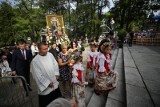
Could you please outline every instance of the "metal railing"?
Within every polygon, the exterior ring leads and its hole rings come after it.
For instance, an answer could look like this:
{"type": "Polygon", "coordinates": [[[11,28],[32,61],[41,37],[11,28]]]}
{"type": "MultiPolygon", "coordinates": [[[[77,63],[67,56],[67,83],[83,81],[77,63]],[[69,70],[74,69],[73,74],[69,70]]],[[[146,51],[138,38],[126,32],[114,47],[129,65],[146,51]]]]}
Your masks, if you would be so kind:
{"type": "Polygon", "coordinates": [[[3,76],[5,77],[0,77],[0,107],[33,107],[33,104],[32,99],[29,92],[25,78],[21,76],[3,76]]]}

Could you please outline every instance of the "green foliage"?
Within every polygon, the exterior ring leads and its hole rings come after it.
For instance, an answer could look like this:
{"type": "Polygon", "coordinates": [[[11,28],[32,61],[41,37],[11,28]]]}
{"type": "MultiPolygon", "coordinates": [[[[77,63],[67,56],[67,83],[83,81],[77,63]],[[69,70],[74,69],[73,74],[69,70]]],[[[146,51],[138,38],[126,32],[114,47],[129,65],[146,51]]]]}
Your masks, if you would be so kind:
{"type": "Polygon", "coordinates": [[[118,34],[119,40],[123,41],[125,36],[126,36],[126,31],[123,27],[123,29],[118,29],[117,32],[118,30],[118,34]]]}
{"type": "MultiPolygon", "coordinates": [[[[76,9],[70,9],[70,11],[67,7],[65,11],[64,9],[64,16],[65,22],[73,29],[72,33],[70,29],[69,29],[71,33],[70,34],[74,36],[71,36],[75,38],[78,37],[84,37],[83,35],[87,34],[91,37],[90,35],[92,34],[99,35],[100,33],[101,28],[100,27],[101,22],[104,17],[102,13],[102,9],[108,5],[108,0],[100,0],[102,1],[96,0],[87,0],[82,2],[78,0],[76,1],[74,1],[74,6],[75,4],[76,9]]],[[[68,0],[66,1],[73,2],[72,0],[68,0]]]]}
{"type": "Polygon", "coordinates": [[[112,8],[110,12],[114,15],[114,18],[117,23],[118,21],[119,27],[120,28],[125,28],[126,30],[130,30],[134,28],[135,27],[140,27],[140,24],[142,25],[144,24],[146,19],[147,19],[147,16],[150,11],[150,5],[148,1],[144,0],[118,0],[120,1],[115,3],[115,7],[112,8]],[[143,23],[139,23],[140,22],[141,22],[143,23]]]}
{"type": "Polygon", "coordinates": [[[38,8],[33,8],[38,4],[34,4],[28,0],[15,0],[16,2],[16,4],[14,6],[7,2],[2,2],[0,5],[0,30],[1,28],[0,37],[0,46],[13,44],[15,42],[20,38],[23,38],[27,40],[27,37],[31,37],[32,41],[36,41],[39,40],[40,36],[39,37],[39,32],[42,27],[46,26],[45,18],[44,9],[38,8]]]}
{"type": "Polygon", "coordinates": [[[13,36],[14,32],[14,28],[13,25],[15,20],[14,19],[15,15],[13,11],[11,6],[8,4],[4,2],[2,2],[2,4],[0,6],[0,17],[1,15],[0,20],[0,30],[1,28],[0,33],[0,45],[7,45],[13,41],[14,41],[15,38],[13,36]]]}
{"type": "Polygon", "coordinates": [[[2,29],[0,33],[0,45],[8,45],[18,40],[16,39],[22,38],[27,39],[27,37],[31,37],[31,41],[36,41],[40,40],[40,32],[41,28],[46,26],[46,22],[45,17],[46,14],[57,14],[62,15],[64,16],[64,20],[67,30],[67,32],[71,38],[76,38],[85,37],[82,35],[88,34],[90,38],[91,38],[90,34],[99,35],[101,32],[100,23],[101,25],[101,20],[106,17],[106,16],[102,14],[102,9],[109,5],[108,0],[85,0],[83,1],[77,0],[29,0],[14,0],[15,4],[11,4],[7,2],[4,2],[0,4],[0,29],[2,29]],[[73,9],[70,3],[72,3],[73,7],[77,7],[73,9]]]}

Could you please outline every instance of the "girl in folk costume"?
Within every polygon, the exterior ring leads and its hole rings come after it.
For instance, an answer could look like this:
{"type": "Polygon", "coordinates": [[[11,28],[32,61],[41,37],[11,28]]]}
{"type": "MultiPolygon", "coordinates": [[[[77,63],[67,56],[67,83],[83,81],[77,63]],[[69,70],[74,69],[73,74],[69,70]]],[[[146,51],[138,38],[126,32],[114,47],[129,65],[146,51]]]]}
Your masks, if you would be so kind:
{"type": "Polygon", "coordinates": [[[87,70],[87,77],[89,84],[93,84],[94,82],[94,80],[96,76],[95,63],[96,65],[97,55],[99,54],[96,50],[96,44],[95,43],[91,43],[90,46],[90,50],[91,50],[87,55],[87,68],[86,66],[87,70]]]}
{"type": "Polygon", "coordinates": [[[99,54],[97,66],[97,76],[95,80],[95,93],[99,94],[100,93],[106,93],[106,94],[111,90],[115,88],[117,83],[118,78],[117,77],[118,74],[112,70],[110,63],[112,59],[112,56],[110,52],[111,52],[111,47],[109,43],[107,42],[105,42],[99,46],[100,52],[102,54],[99,54]]]}
{"type": "Polygon", "coordinates": [[[72,81],[71,79],[72,87],[72,95],[73,99],[75,99],[77,103],[78,107],[86,107],[85,102],[85,95],[84,91],[85,93],[84,89],[85,91],[85,84],[86,86],[87,82],[85,82],[83,74],[84,69],[81,63],[81,57],[79,53],[76,53],[74,57],[74,61],[75,61],[73,66],[72,67],[72,81]]]}
{"type": "Polygon", "coordinates": [[[104,52],[102,52],[102,48],[104,44],[111,44],[110,40],[108,39],[103,39],[100,43],[98,49],[97,48],[98,53],[96,63],[96,68],[97,68],[99,60],[99,56],[104,52]]]}

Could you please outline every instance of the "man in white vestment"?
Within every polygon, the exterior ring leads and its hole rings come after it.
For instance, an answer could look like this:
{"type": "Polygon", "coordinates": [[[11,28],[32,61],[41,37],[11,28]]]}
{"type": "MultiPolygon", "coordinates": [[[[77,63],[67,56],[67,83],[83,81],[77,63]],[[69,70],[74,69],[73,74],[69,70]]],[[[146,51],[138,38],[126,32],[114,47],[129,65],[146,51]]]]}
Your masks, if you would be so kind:
{"type": "Polygon", "coordinates": [[[60,83],[56,80],[59,78],[59,68],[57,62],[51,53],[48,52],[48,46],[47,44],[42,42],[38,44],[39,54],[35,56],[31,63],[30,71],[32,72],[33,77],[35,80],[38,87],[39,103],[39,107],[45,107],[51,102],[56,99],[56,98],[61,97],[61,93],[58,86],[59,84],[60,83]]]}

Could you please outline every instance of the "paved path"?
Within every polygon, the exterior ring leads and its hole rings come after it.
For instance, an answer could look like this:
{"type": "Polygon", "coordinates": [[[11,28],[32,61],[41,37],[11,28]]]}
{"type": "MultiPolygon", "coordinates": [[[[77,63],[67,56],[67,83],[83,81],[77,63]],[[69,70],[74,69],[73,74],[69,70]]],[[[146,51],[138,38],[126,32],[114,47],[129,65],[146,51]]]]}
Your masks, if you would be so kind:
{"type": "MultiPolygon", "coordinates": [[[[150,100],[151,105],[148,107],[160,107],[160,47],[158,46],[133,46],[128,48],[132,58],[133,58],[133,62],[135,63],[135,67],[137,68],[139,75],[140,73],[139,77],[143,80],[140,82],[139,83],[135,77],[135,85],[138,85],[143,87],[147,89],[146,90],[150,99],[149,102],[150,100]]],[[[140,94],[140,90],[138,88],[137,92],[138,91],[137,93],[140,94]]],[[[147,100],[142,103],[149,103],[147,100]]],[[[143,93],[141,97],[144,97],[145,99],[145,94],[144,96],[143,93]]],[[[135,70],[131,68],[130,68],[129,70],[135,70]]],[[[133,87],[129,87],[132,88],[133,90],[133,87]]],[[[132,97],[134,97],[133,95],[132,97]]]]}

